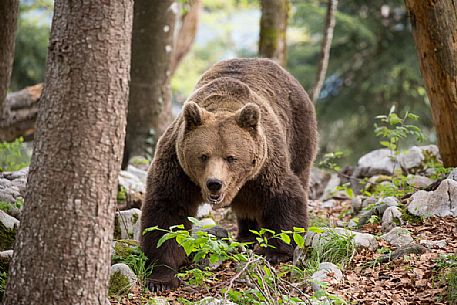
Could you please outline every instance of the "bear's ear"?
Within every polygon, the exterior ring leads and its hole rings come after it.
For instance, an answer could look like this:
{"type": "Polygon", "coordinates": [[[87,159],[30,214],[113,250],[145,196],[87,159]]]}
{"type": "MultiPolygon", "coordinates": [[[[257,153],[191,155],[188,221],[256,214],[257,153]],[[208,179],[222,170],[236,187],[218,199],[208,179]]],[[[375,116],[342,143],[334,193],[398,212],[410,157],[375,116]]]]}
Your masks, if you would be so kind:
{"type": "Polygon", "coordinates": [[[247,103],[244,107],[237,111],[237,122],[240,127],[248,129],[251,128],[256,128],[259,122],[260,118],[260,109],[258,105],[251,103],[247,103]]]}
{"type": "Polygon", "coordinates": [[[204,110],[194,102],[190,101],[185,103],[183,111],[186,129],[190,130],[194,128],[203,124],[203,120],[204,110]]]}

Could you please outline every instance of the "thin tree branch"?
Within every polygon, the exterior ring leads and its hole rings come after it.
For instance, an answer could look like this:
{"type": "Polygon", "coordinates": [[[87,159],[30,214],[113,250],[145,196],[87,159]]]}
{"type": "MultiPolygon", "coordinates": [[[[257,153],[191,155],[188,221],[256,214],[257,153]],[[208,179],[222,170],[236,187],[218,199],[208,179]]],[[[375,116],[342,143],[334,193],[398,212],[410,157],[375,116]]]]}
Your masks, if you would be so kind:
{"type": "Polygon", "coordinates": [[[329,59],[331,45],[333,37],[333,33],[335,24],[335,16],[337,9],[338,0],[328,0],[327,10],[324,30],[324,34],[322,42],[320,59],[317,71],[316,78],[315,82],[311,91],[311,96],[313,103],[316,103],[321,91],[325,78],[327,70],[329,59]]]}

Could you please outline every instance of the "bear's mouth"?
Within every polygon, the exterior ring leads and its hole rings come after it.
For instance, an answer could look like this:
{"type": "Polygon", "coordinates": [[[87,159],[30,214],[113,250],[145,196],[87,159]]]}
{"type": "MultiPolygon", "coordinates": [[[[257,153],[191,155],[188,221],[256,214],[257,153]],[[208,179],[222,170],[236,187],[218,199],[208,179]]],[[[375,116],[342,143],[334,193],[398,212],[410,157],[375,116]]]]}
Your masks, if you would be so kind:
{"type": "Polygon", "coordinates": [[[224,198],[224,194],[213,194],[209,195],[208,200],[211,202],[209,203],[216,204],[220,204],[222,202],[224,198]]]}

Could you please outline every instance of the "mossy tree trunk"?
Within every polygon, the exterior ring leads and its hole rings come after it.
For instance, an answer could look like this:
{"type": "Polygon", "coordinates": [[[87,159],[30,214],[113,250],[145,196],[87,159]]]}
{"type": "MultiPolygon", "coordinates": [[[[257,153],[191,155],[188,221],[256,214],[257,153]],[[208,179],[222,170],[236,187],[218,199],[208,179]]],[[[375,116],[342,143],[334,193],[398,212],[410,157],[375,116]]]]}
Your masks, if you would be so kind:
{"type": "Polygon", "coordinates": [[[453,0],[423,0],[419,1],[407,0],[405,1],[409,14],[421,69],[431,106],[434,125],[438,139],[438,144],[445,166],[457,167],[457,3],[453,0]]]}
{"type": "Polygon", "coordinates": [[[178,6],[174,0],[153,1],[149,0],[136,0],[134,6],[132,42],[131,76],[128,111],[128,119],[126,141],[123,164],[124,167],[130,157],[136,155],[144,156],[148,153],[152,154],[153,146],[159,134],[159,116],[165,104],[171,103],[170,71],[174,42],[174,32],[178,6]]]}
{"type": "Polygon", "coordinates": [[[14,57],[15,37],[17,23],[19,0],[2,0],[0,3],[0,72],[0,127],[1,129],[4,121],[4,109],[3,107],[6,97],[11,75],[14,57]]]}
{"type": "Polygon", "coordinates": [[[45,88],[39,105],[33,155],[30,168],[24,207],[16,240],[14,254],[9,274],[4,305],[80,304],[107,305],[107,286],[110,269],[110,260],[118,177],[125,133],[130,57],[130,45],[133,0],[99,1],[90,0],[78,1],[56,0],[49,45],[45,88]]]}
{"type": "Polygon", "coordinates": [[[289,4],[289,0],[261,0],[261,14],[260,27],[259,50],[259,56],[273,59],[282,66],[286,66],[286,34],[288,18],[289,4]]]}

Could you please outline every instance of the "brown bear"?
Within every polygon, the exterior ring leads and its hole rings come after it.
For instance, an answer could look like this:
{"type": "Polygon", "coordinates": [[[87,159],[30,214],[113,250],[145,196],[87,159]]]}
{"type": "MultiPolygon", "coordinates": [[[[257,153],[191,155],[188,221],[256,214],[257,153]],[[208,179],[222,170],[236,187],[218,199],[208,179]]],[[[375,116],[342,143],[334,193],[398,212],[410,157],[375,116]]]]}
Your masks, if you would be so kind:
{"type": "MultiPolygon", "coordinates": [[[[199,204],[206,201],[218,206],[230,205],[237,217],[240,241],[253,239],[249,230],[263,227],[278,231],[307,226],[307,192],[310,169],[316,153],[317,131],[314,106],[297,80],[281,67],[269,59],[232,59],[215,64],[203,75],[185,104],[181,113],[159,140],[153,161],[149,170],[145,200],[142,210],[142,230],[155,226],[167,229],[172,225],[183,224],[188,230],[191,226],[187,217],[195,215],[199,204]]],[[[175,241],[168,241],[157,249],[157,242],[163,233],[156,231],[147,233],[141,237],[141,246],[150,263],[155,265],[148,283],[149,288],[154,291],[175,288],[180,284],[175,276],[179,267],[185,262],[185,252],[175,241]]],[[[269,261],[276,262],[291,259],[294,247],[278,241],[273,241],[274,248],[268,248],[264,253],[269,261]]]]}

